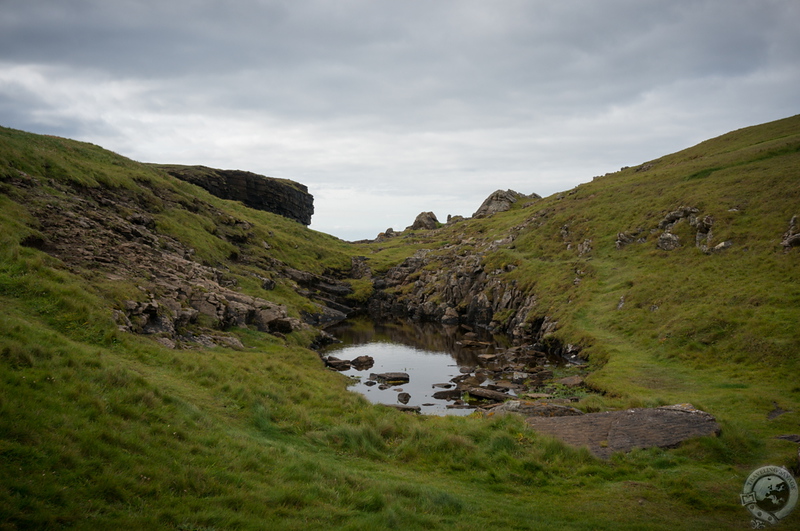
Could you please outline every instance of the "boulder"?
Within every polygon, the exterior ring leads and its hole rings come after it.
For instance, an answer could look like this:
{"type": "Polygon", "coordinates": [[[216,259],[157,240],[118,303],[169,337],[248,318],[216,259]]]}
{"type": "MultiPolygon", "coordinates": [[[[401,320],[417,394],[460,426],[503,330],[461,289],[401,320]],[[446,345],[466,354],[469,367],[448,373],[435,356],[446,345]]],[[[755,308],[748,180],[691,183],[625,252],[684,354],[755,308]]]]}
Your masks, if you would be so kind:
{"type": "Polygon", "coordinates": [[[373,367],[374,363],[374,358],[366,355],[361,355],[351,361],[351,365],[357,370],[361,371],[369,369],[373,367]]]}
{"type": "Polygon", "coordinates": [[[413,224],[405,230],[431,230],[436,229],[440,226],[438,220],[433,212],[421,212],[416,218],[413,224]]]}
{"type": "Polygon", "coordinates": [[[379,242],[396,237],[401,233],[394,231],[391,227],[386,229],[386,231],[379,233],[374,241],[379,242]]]}
{"type": "MultiPolygon", "coordinates": [[[[479,208],[473,215],[474,218],[483,218],[488,217],[497,213],[506,211],[510,209],[512,205],[522,198],[526,197],[525,195],[509,189],[510,190],[498,190],[494,192],[483,202],[479,208]]],[[[533,193],[531,197],[540,197],[533,193]]]]}
{"type": "Polygon", "coordinates": [[[294,318],[288,318],[284,317],[284,318],[275,319],[275,320],[269,323],[269,331],[273,333],[286,334],[290,333],[295,330],[301,327],[300,321],[294,318]]]}
{"type": "Polygon", "coordinates": [[[439,400],[453,400],[460,399],[463,393],[460,389],[451,389],[450,390],[438,391],[432,394],[432,398],[439,400]]]}
{"type": "Polygon", "coordinates": [[[699,212],[697,208],[685,206],[681,206],[676,210],[669,213],[659,222],[658,226],[659,228],[668,230],[683,218],[687,218],[699,212]]]}
{"type": "Polygon", "coordinates": [[[784,234],[781,243],[782,246],[788,250],[791,247],[800,246],[800,233],[796,233],[797,227],[797,217],[796,215],[791,218],[788,230],[784,234]]]}
{"type": "Polygon", "coordinates": [[[481,387],[469,387],[465,389],[472,397],[476,397],[491,400],[497,401],[501,402],[513,398],[512,396],[505,393],[481,387]]]}
{"type": "Polygon", "coordinates": [[[666,251],[671,251],[677,249],[680,245],[680,241],[678,236],[669,232],[665,232],[659,236],[657,244],[657,248],[666,251]]]}
{"type": "Polygon", "coordinates": [[[333,356],[329,356],[324,360],[327,366],[337,371],[345,371],[350,370],[351,366],[349,360],[342,360],[333,356]]]}

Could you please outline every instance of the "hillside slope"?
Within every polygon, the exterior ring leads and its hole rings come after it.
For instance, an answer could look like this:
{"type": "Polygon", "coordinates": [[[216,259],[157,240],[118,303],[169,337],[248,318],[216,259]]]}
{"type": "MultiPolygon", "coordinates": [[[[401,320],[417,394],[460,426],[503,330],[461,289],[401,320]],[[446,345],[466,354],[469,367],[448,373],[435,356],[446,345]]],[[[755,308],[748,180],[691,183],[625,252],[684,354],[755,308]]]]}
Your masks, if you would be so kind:
{"type": "Polygon", "coordinates": [[[750,469],[765,463],[797,467],[796,444],[774,436],[800,433],[800,389],[791,376],[798,371],[800,291],[796,216],[800,210],[800,116],[727,134],[684,151],[611,174],[552,197],[520,199],[507,211],[370,243],[349,244],[282,217],[218,198],[153,166],[139,164],[89,144],[0,128],[0,526],[11,529],[32,527],[220,529],[235,528],[426,528],[651,529],[733,527],[748,520],[736,497],[750,469]],[[425,418],[374,406],[346,390],[346,379],[326,369],[310,347],[321,325],[361,309],[377,315],[449,322],[507,333],[519,343],[588,358],[589,382],[598,392],[576,405],[586,411],[689,402],[714,414],[723,426],[722,437],[698,439],[676,450],[639,450],[603,461],[528,430],[520,419],[425,418]]]}
{"type": "MultiPolygon", "coordinates": [[[[694,401],[714,413],[752,419],[757,433],[798,429],[794,413],[767,424],[760,422],[774,411],[795,410],[800,389],[790,376],[799,370],[800,269],[797,216],[800,211],[800,115],[784,120],[736,131],[680,152],[596,178],[569,191],[546,198],[520,199],[508,210],[485,219],[462,220],[432,231],[417,231],[365,246],[364,254],[385,279],[372,302],[375,313],[470,324],[513,335],[518,342],[588,359],[592,372],[587,381],[607,397],[620,397],[632,406],[694,401]],[[396,266],[396,253],[411,244],[416,254],[396,266]]],[[[593,411],[597,406],[593,396],[582,407],[593,411]]]]}
{"type": "Polygon", "coordinates": [[[386,278],[383,308],[425,320],[456,319],[535,341],[550,335],[585,349],[585,354],[599,363],[609,357],[601,341],[591,335],[593,330],[645,341],[656,339],[661,355],[699,363],[737,361],[794,368],[799,336],[794,325],[799,298],[797,247],[798,215],[800,208],[800,118],[796,117],[765,125],[738,131],[668,156],[601,177],[567,192],[543,199],[518,200],[510,210],[485,219],[466,220],[435,230],[406,233],[403,238],[367,245],[368,258],[386,278]],[[398,267],[381,257],[392,255],[413,243],[417,254],[398,267]]]}

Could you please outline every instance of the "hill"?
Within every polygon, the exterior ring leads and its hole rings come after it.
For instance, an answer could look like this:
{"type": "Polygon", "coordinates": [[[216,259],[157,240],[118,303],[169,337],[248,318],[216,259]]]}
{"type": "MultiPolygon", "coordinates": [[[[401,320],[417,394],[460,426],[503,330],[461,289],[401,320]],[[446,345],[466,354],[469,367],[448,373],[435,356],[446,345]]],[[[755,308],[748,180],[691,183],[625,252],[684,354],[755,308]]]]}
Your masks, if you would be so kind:
{"type": "Polygon", "coordinates": [[[0,455],[0,525],[9,529],[34,527],[224,529],[512,527],[546,529],[702,528],[739,526],[750,518],[737,499],[749,471],[765,463],[798,468],[796,443],[774,437],[800,432],[800,388],[791,376],[798,371],[800,293],[796,216],[800,207],[800,116],[725,134],[689,149],[610,174],[552,197],[519,196],[503,211],[365,243],[347,243],[281,216],[217,197],[157,166],[140,164],[89,144],[0,128],[0,455]],[[596,391],[575,405],[586,412],[688,402],[713,414],[722,426],[722,436],[695,439],[674,450],[636,450],[605,461],[527,428],[520,418],[434,418],[414,416],[372,405],[346,389],[346,378],[327,369],[310,346],[322,336],[320,326],[357,312],[461,324],[509,335],[518,344],[585,359],[586,382],[596,391]]]}

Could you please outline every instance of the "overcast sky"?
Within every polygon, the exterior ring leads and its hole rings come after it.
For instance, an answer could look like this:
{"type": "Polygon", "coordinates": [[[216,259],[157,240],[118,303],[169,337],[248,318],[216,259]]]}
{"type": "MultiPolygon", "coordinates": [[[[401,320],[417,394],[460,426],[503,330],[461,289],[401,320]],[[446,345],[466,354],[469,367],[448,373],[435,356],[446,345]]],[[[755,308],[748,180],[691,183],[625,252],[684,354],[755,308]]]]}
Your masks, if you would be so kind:
{"type": "Polygon", "coordinates": [[[545,196],[569,189],[596,176],[667,154],[728,131],[800,113],[800,0],[236,0],[0,0],[0,125],[91,142],[138,161],[206,165],[292,179],[307,185],[316,200],[312,228],[350,240],[373,237],[390,226],[401,231],[422,211],[432,211],[444,222],[448,214],[470,216],[493,190],[505,188],[545,196]]]}

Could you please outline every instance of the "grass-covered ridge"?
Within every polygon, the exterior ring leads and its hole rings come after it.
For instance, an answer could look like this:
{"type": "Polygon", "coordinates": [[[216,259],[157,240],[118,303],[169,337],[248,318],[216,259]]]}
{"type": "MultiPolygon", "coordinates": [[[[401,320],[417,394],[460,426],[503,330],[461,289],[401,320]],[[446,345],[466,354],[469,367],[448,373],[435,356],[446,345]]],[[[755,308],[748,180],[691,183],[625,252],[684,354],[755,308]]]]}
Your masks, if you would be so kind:
{"type": "MultiPolygon", "coordinates": [[[[737,500],[745,477],[760,464],[796,466],[796,445],[773,436],[800,432],[800,386],[795,382],[800,348],[800,265],[797,248],[785,249],[779,243],[800,206],[800,116],[727,134],[681,152],[599,178],[563,194],[515,205],[509,212],[371,244],[350,244],[280,217],[217,198],[154,169],[88,144],[0,128],[0,528],[323,529],[486,529],[685,529],[746,527],[750,517],[737,500]],[[119,331],[112,312],[124,300],[136,297],[148,277],[112,279],[109,271],[68,264],[48,253],[48,242],[41,243],[45,208],[73,206],[74,193],[103,215],[97,192],[125,208],[148,213],[164,250],[178,244],[193,248],[193,259],[236,280],[236,290],[285,305],[292,316],[312,309],[287,279],[277,277],[274,290],[264,290],[258,277],[270,277],[275,263],[316,274],[349,269],[352,256],[365,256],[377,275],[423,248],[435,253],[479,253],[484,266],[537,295],[542,313],[558,321],[557,337],[582,346],[594,371],[589,381],[605,395],[587,397],[580,406],[588,410],[689,402],[714,414],[723,426],[722,437],[693,441],[679,449],[635,451],[606,462],[527,430],[520,419],[423,418],[373,406],[348,391],[341,375],[324,370],[316,354],[308,349],[310,332],[296,332],[284,337],[243,329],[229,330],[246,348],[169,349],[152,340],[119,331]],[[697,229],[684,218],[671,229],[682,245],[671,252],[656,249],[664,216],[684,205],[713,218],[708,248],[730,240],[730,248],[706,253],[696,246],[697,229]],[[632,234],[635,241],[617,248],[618,233],[632,234]]],[[[372,288],[362,279],[354,283],[356,300],[368,297],[372,288]]]]}

